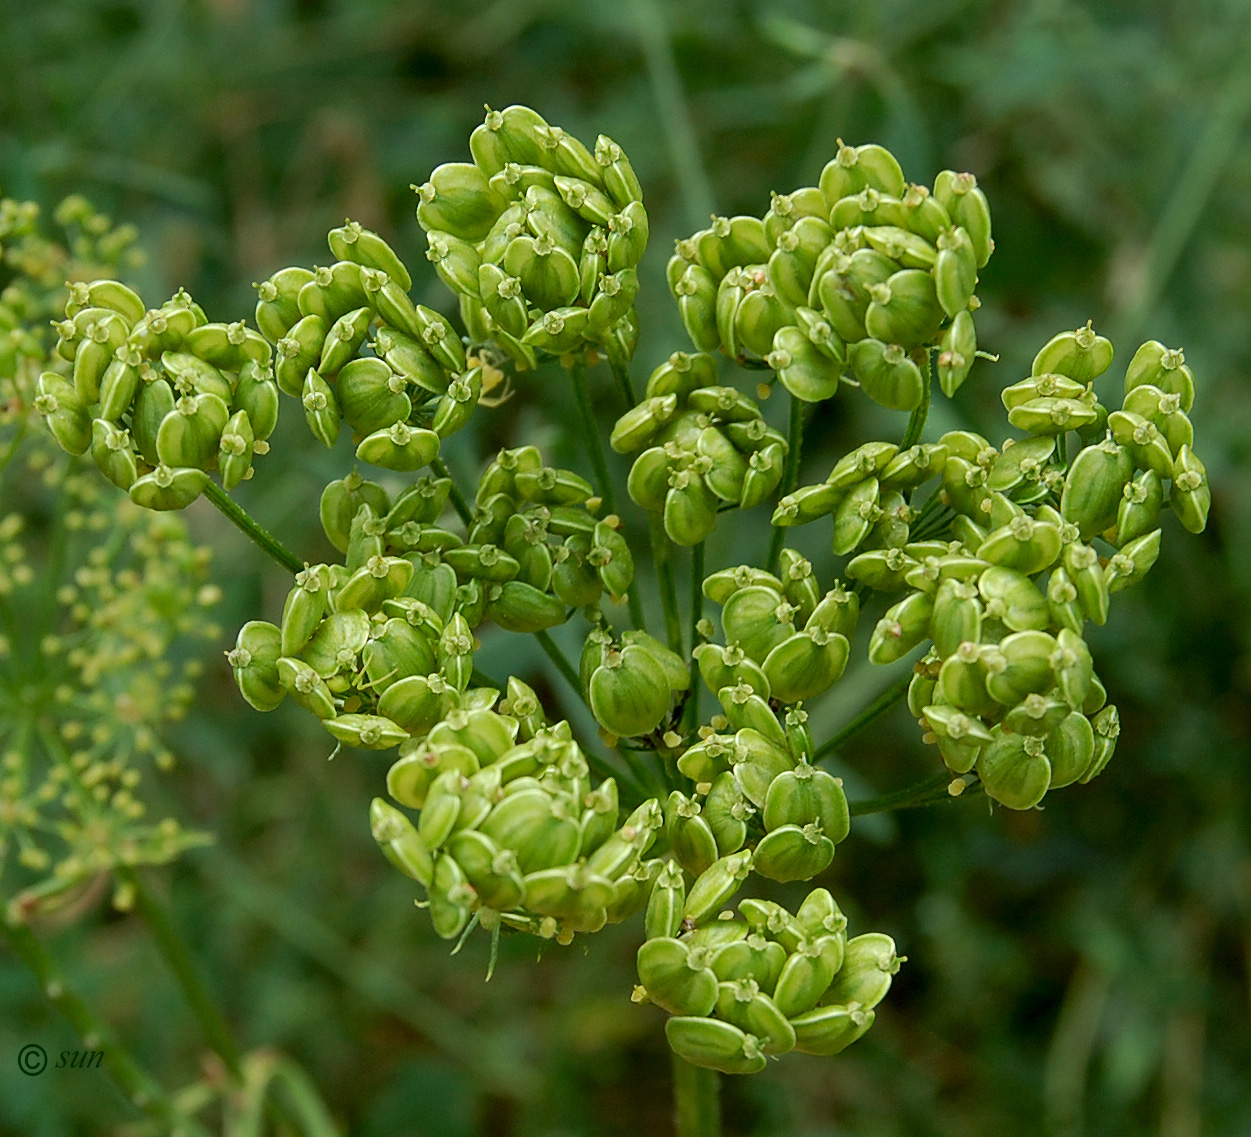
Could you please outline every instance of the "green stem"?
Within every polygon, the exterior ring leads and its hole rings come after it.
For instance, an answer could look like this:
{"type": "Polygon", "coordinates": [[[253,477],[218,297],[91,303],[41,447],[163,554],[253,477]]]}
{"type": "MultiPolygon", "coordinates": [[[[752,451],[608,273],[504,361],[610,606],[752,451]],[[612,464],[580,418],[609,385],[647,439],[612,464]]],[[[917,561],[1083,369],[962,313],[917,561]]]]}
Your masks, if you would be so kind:
{"type": "Polygon", "coordinates": [[[851,816],[858,816],[918,807],[955,799],[957,795],[952,795],[948,789],[954,779],[949,772],[943,772],[902,790],[870,799],[848,803],[851,816]]]}
{"type": "Polygon", "coordinates": [[[939,532],[948,524],[950,511],[941,498],[941,487],[937,487],[921,506],[911,526],[912,540],[923,540],[930,534],[939,532]]]}
{"type": "Polygon", "coordinates": [[[670,544],[659,516],[652,514],[651,519],[652,552],[660,587],[668,647],[679,655],[683,654],[682,634],[675,583],[670,555],[670,544]]]}
{"type": "Polygon", "coordinates": [[[164,907],[143,883],[138,874],[131,867],[119,867],[114,870],[118,878],[133,890],[137,910],[150,929],[158,947],[177,980],[210,1045],[221,1058],[230,1074],[237,1078],[241,1075],[240,1054],[224,1018],[210,994],[185,942],[176,929],[164,907]]]}
{"type": "Polygon", "coordinates": [[[17,451],[26,434],[28,419],[23,419],[0,459],[0,472],[6,467],[17,451]]]}
{"type": "Polygon", "coordinates": [[[151,1075],[140,1066],[110,1029],[78,994],[68,987],[51,955],[26,925],[15,920],[0,907],[0,928],[8,942],[33,973],[42,990],[78,1033],[86,1049],[102,1051],[105,1068],[130,1102],[160,1125],[163,1132],[175,1131],[190,1137],[208,1137],[207,1131],[196,1121],[179,1110],[151,1075]]]}
{"type": "Polygon", "coordinates": [[[813,757],[814,763],[834,753],[850,737],[889,710],[905,696],[913,677],[912,668],[887,688],[865,707],[851,720],[819,747],[813,757]]]}
{"type": "Polygon", "coordinates": [[[586,380],[586,367],[579,359],[566,369],[572,383],[582,433],[590,462],[597,482],[598,493],[609,513],[616,513],[611,479],[586,380]]]}
{"type": "MultiPolygon", "coordinates": [[[[698,624],[703,615],[704,607],[704,595],[702,589],[705,570],[705,542],[700,541],[692,551],[691,577],[690,649],[692,662],[694,658],[694,651],[699,639],[698,624]]],[[[701,690],[701,684],[697,676],[692,676],[692,690],[687,707],[688,722],[693,726],[698,727],[700,723],[699,706],[701,690]]]]}
{"type": "Polygon", "coordinates": [[[1067,468],[1068,464],[1067,445],[1067,432],[1062,431],[1056,437],[1056,455],[1058,460],[1061,465],[1067,468]]]}
{"type": "Polygon", "coordinates": [[[621,390],[622,396],[627,408],[630,409],[636,405],[637,400],[628,364],[622,362],[610,361],[610,369],[621,390]]]}
{"type": "Polygon", "coordinates": [[[572,689],[579,697],[583,698],[580,678],[577,672],[564,656],[547,631],[540,631],[534,634],[543,651],[572,689]]]}
{"type": "Polygon", "coordinates": [[[473,522],[473,510],[455,482],[445,462],[441,458],[437,457],[430,462],[430,467],[438,477],[447,479],[451,484],[449,497],[457,514],[466,526],[470,526],[473,522]]]}
{"type": "Polygon", "coordinates": [[[674,1053],[672,1059],[675,1131],[678,1137],[721,1137],[720,1075],[717,1071],[695,1066],[674,1053]]]}
{"type": "Polygon", "coordinates": [[[249,1056],[243,1089],[239,1097],[235,1114],[228,1122],[229,1137],[262,1137],[264,1131],[266,1102],[278,1096],[270,1090],[282,1091],[283,1104],[288,1107],[296,1123],[296,1131],[304,1137],[339,1137],[339,1131],[307,1074],[291,1060],[277,1053],[262,1051],[249,1056]]]}
{"type": "Polygon", "coordinates": [[[270,557],[293,574],[303,570],[303,562],[257,522],[222,489],[210,480],[202,493],[222,514],[234,524],[270,557]]]}
{"type": "Polygon", "coordinates": [[[634,629],[645,631],[646,627],[641,598],[636,582],[632,580],[627,592],[628,609],[634,629]]]}
{"type": "MultiPolygon", "coordinates": [[[[792,395],[790,401],[788,427],[788,447],[780,496],[785,496],[793,491],[797,483],[802,450],[804,406],[803,402],[792,395]]],[[[786,537],[786,527],[775,526],[772,531],[771,540],[766,563],[767,569],[770,573],[775,572],[786,537]]]]}
{"type": "Polygon", "coordinates": [[[921,370],[923,381],[922,400],[912,413],[900,445],[900,451],[907,450],[919,442],[927,422],[930,406],[932,381],[929,349],[916,353],[919,357],[916,361],[921,370]]]}
{"type": "MultiPolygon", "coordinates": [[[[586,379],[586,368],[579,358],[567,370],[573,387],[581,430],[597,484],[596,488],[609,514],[616,514],[615,498],[611,478],[586,379]]],[[[644,617],[641,600],[636,581],[631,581],[627,594],[631,623],[638,629],[645,629],[644,617]]]]}
{"type": "MultiPolygon", "coordinates": [[[[691,225],[698,228],[714,210],[715,199],[711,183],[702,161],[698,139],[673,52],[664,11],[654,0],[634,0],[633,5],[637,29],[673,168],[691,225]]],[[[667,4],[666,9],[677,10],[667,4]]]]}

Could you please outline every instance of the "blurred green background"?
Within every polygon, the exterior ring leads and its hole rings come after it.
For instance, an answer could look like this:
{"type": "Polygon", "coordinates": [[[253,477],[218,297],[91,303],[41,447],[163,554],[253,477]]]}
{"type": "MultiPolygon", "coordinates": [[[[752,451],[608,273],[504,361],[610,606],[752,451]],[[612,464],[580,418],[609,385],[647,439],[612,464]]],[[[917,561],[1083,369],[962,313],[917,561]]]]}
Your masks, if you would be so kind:
{"type": "MultiPolygon", "coordinates": [[[[651,221],[636,377],[686,340],[662,279],[670,244],[717,212],[763,212],[770,193],[813,183],[839,139],[886,143],[917,182],[948,166],[975,171],[991,202],[999,250],[984,273],[978,338],[1003,361],[978,364],[956,402],[936,408],[931,431],[963,424],[1002,438],[998,389],[1026,374],[1034,351],[1055,332],[1093,319],[1125,360],[1145,337],[1184,347],[1201,386],[1192,417],[1214,488],[1212,523],[1198,539],[1173,526],[1146,586],[1119,596],[1110,624],[1093,636],[1096,664],[1125,723],[1116,759],[1096,783],[1048,796],[1045,812],[988,814],[984,798],[860,822],[828,876],[856,931],[888,930],[909,958],[867,1039],[837,1059],[789,1057],[758,1077],[726,1080],[726,1130],[732,1134],[880,1137],[1012,1134],[1191,1137],[1251,1133],[1251,269],[1251,5],[1245,0],[876,0],[42,0],[0,0],[0,190],[50,206],[74,190],[139,228],[148,260],[137,281],[151,304],[184,284],[216,320],[244,317],[255,303],[250,283],[289,263],[325,263],[324,232],[348,215],[382,232],[415,270],[417,299],[451,309],[426,261],[410,188],[441,161],[462,160],[483,106],[525,102],[586,141],[604,131],[625,147],[644,185],[651,221]]],[[[668,1059],[659,1013],[629,1003],[638,928],[631,923],[562,949],[509,938],[489,985],[485,937],[453,959],[369,838],[366,811],[386,768],[380,756],[353,752],[327,764],[327,738],[288,708],[260,717],[239,700],[221,655],[212,655],[193,712],[169,738],[180,765],[152,781],[167,810],[219,840],[156,875],[243,1043],[284,1048],[308,1068],[347,1132],[364,1137],[668,1133],[668,1059]]],[[[169,1088],[195,1078],[204,1044],[136,919],[110,912],[103,897],[45,935],[56,955],[169,1088]]],[[[0,1133],[29,1137],[113,1133],[135,1117],[102,1073],[21,1075],[13,1056],[29,1040],[54,1052],[77,1043],[13,955],[0,953],[0,1133]]],[[[319,448],[287,405],[274,452],[238,497],[304,558],[329,557],[313,503],[348,458],[319,448]]],[[[215,550],[223,649],[244,619],[278,615],[285,581],[203,504],[189,523],[215,550]]],[[[570,409],[537,378],[449,452],[464,477],[488,448],[526,436],[581,469],[570,409]]],[[[854,798],[905,786],[935,768],[903,707],[849,745],[839,765],[854,798]]],[[[848,399],[822,408],[806,461],[820,470],[862,438],[903,425],[848,399]]],[[[558,701],[565,694],[526,640],[486,635],[481,665],[531,677],[558,701]]],[[[837,726],[879,687],[862,646],[817,722],[837,726]]],[[[720,534],[708,566],[738,562],[737,535],[720,534]]],[[[603,421],[617,412],[604,381],[603,421]]]]}

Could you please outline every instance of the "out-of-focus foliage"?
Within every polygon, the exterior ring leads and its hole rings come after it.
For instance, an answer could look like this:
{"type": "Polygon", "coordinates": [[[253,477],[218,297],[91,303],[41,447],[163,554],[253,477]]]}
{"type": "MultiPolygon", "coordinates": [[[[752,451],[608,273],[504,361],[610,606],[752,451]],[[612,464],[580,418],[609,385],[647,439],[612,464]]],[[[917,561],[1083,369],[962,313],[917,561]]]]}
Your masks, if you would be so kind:
{"type": "MultiPolygon", "coordinates": [[[[1201,539],[1170,541],[1150,580],[1094,640],[1096,664],[1126,723],[1114,763],[1085,793],[1050,797],[1045,812],[987,815],[982,799],[857,823],[831,874],[852,922],[889,930],[910,958],[871,1036],[834,1062],[800,1058],[727,1088],[727,1131],[762,1135],[1241,1134],[1251,1127],[1251,1040],[1245,1028],[1251,982],[1251,445],[1251,221],[1251,7],[1243,0],[1071,3],[1064,0],[808,0],[584,0],[180,0],[0,0],[0,187],[49,205],[78,190],[138,227],[147,262],[134,281],[156,296],[183,284],[224,319],[251,311],[250,285],[283,264],[325,258],[321,234],[348,215],[381,232],[413,266],[424,250],[409,186],[441,161],[458,160],[483,104],[529,103],[585,140],[607,132],[630,153],[647,195],[653,246],[642,266],[640,371],[685,342],[663,279],[666,241],[702,225],[708,212],[762,211],[770,192],[811,181],[840,138],[888,144],[916,181],[946,165],[974,171],[993,204],[999,248],[984,276],[978,338],[1003,361],[982,364],[934,428],[982,428],[1053,328],[1094,321],[1125,357],[1146,334],[1183,347],[1200,383],[1194,412],[1214,490],[1213,522],[1201,539]]],[[[161,812],[218,835],[217,849],[187,853],[173,877],[173,905],[245,1045],[272,1042],[300,1059],[353,1135],[663,1133],[668,1113],[667,1054],[657,1013],[631,1007],[633,928],[533,961],[529,942],[507,941],[490,985],[480,941],[455,958],[406,907],[405,887],[374,850],[365,809],[383,770],[365,753],[326,763],[327,744],[287,708],[262,719],[240,702],[221,658],[208,664],[187,717],[166,734],[180,768],[154,782],[161,812]]],[[[169,1088],[193,1078],[203,1041],[133,922],[87,903],[45,934],[58,957],[169,1088]]],[[[0,1132],[46,1135],[113,1131],[132,1114],[98,1071],[20,1075],[12,1056],[28,1040],[55,1052],[77,1044],[14,959],[0,957],[0,1132]]],[[[238,496],[304,558],[327,555],[310,501],[339,467],[287,413],[266,470],[238,496]]],[[[226,629],[280,603],[287,582],[199,505],[189,516],[229,586],[214,618],[226,629]]],[[[931,768],[900,708],[883,728],[850,740],[840,768],[852,798],[890,791],[931,768]]],[[[824,409],[807,461],[824,470],[877,412],[847,399],[824,409]]],[[[572,413],[561,402],[525,388],[494,420],[511,438],[572,413]]],[[[865,664],[813,727],[837,727],[882,683],[865,664]]],[[[511,636],[486,640],[480,662],[528,669],[511,636]]],[[[552,462],[582,468],[573,431],[550,431],[552,462]]],[[[448,455],[466,474],[492,438],[477,432],[448,455]]],[[[432,269],[417,283],[426,303],[447,304],[432,269]]],[[[557,700],[561,689],[535,656],[529,677],[557,700]]],[[[728,546],[709,549],[709,566],[735,562],[728,546]]]]}

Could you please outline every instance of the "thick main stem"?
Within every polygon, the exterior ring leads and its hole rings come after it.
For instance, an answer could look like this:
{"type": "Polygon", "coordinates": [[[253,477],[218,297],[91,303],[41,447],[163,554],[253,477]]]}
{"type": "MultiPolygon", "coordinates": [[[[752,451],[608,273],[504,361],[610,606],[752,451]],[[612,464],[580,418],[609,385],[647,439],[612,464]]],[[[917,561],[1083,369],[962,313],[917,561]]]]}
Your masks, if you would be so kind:
{"type": "Polygon", "coordinates": [[[237,1078],[241,1073],[240,1055],[224,1018],[209,992],[185,942],[176,929],[164,908],[143,883],[138,874],[128,866],[115,869],[117,877],[133,890],[137,911],[150,928],[158,947],[176,978],[211,1047],[218,1053],[229,1072],[237,1078]]]}
{"type": "MultiPolygon", "coordinates": [[[[781,489],[781,497],[793,492],[797,483],[802,449],[804,403],[791,394],[788,427],[788,447],[781,489]]],[[[786,532],[785,527],[775,526],[773,530],[766,565],[768,572],[775,572],[785,540],[786,532]]]]}
{"type": "Polygon", "coordinates": [[[203,491],[204,496],[226,517],[270,557],[293,574],[301,572],[304,566],[302,561],[256,521],[223,490],[210,480],[203,491]]]}
{"type": "Polygon", "coordinates": [[[675,1053],[672,1057],[675,1131],[678,1137],[721,1137],[720,1075],[717,1071],[695,1066],[675,1053]]]}
{"type": "Polygon", "coordinates": [[[34,975],[44,993],[77,1031],[86,1049],[102,1051],[105,1067],[130,1102],[157,1122],[163,1132],[177,1132],[189,1137],[208,1137],[207,1131],[196,1121],[179,1110],[155,1080],[142,1068],[90,1006],[75,992],[68,987],[51,955],[26,925],[14,920],[0,906],[0,930],[34,975]]]}

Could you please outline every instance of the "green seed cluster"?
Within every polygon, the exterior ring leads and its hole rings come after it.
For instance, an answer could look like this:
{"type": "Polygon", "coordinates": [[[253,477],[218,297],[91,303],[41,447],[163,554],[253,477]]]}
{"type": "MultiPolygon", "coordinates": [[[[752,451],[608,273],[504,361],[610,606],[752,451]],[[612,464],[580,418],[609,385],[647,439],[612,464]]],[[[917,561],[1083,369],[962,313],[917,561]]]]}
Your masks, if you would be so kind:
{"type": "Polygon", "coordinates": [[[769,900],[743,899],[737,917],[725,907],[753,874],[778,882],[807,881],[827,869],[851,825],[841,781],[811,764],[814,746],[802,708],[794,707],[780,720],[767,691],[752,688],[761,669],[738,649],[729,650],[739,657],[737,670],[705,650],[699,662],[723,709],[688,747],[673,739],[679,771],[695,783],[693,795],[673,790],[665,802],[663,839],[668,858],[649,894],[645,925],[647,939],[638,952],[639,1000],[655,1002],[674,1016],[666,1026],[672,1048],[693,1063],[734,1074],[763,1070],[767,1057],[792,1050],[829,1055],[840,1051],[866,1033],[901,961],[887,935],[869,934],[847,942],[845,918],[826,889],[813,890],[795,915],[769,900]],[[739,675],[739,682],[716,685],[739,675]]]}
{"type": "MultiPolygon", "coordinates": [[[[585,478],[547,465],[534,445],[499,451],[466,501],[437,460],[442,440],[465,425],[476,406],[507,397],[503,365],[532,370],[545,355],[563,356],[585,407],[578,356],[607,356],[624,391],[638,330],[633,305],[648,221],[628,159],[602,135],[593,152],[524,106],[491,111],[469,141],[473,162],[441,165],[417,191],[432,264],[459,299],[464,338],[444,316],[409,300],[410,273],[383,239],[351,221],[328,234],[333,266],[284,269],[257,287],[256,331],[208,322],[184,293],[154,312],[103,272],[73,286],[38,405],[62,445],[94,457],[141,505],[170,509],[193,499],[216,468],[228,489],[249,473],[284,391],[301,399],[310,429],[329,447],[347,422],[360,461],[400,472],[435,469],[394,494],[354,473],[325,487],[320,520],[344,563],[304,568],[277,623],[249,622],[228,657],[245,698],[265,710],[292,696],[346,746],[401,750],[371,820],[384,854],[423,886],[436,931],[446,938],[505,928],[561,941],[646,910],[636,998],[665,1008],[670,1046],[693,1064],[747,1074],[787,1050],[832,1055],[865,1033],[901,962],[889,937],[874,932],[850,940],[834,897],[817,887],[794,913],[763,899],[735,899],[749,879],[806,883],[828,869],[851,824],[842,783],[820,768],[805,706],[841,678],[863,603],[891,594],[867,652],[880,665],[918,653],[907,702],[953,776],[939,793],[959,794],[975,782],[1011,809],[1036,807],[1048,790],[1095,777],[1111,757],[1119,727],[1084,640],[1085,622],[1105,623],[1112,594],[1141,579],[1157,558],[1165,503],[1190,532],[1203,530],[1212,499],[1189,420],[1195,385],[1181,353],[1150,340],[1130,360],[1120,410],[1102,405],[1093,384],[1112,362],[1112,345],[1088,325],[1047,342],[1026,378],[1001,392],[1009,424],[1024,435],[998,446],[967,430],[922,444],[932,377],[952,396],[979,354],[973,322],[978,275],[993,251],[989,208],[972,175],[942,171],[931,188],[906,184],[897,161],[880,146],[841,147],[815,185],[775,198],[765,216],[723,218],[678,244],[667,277],[696,351],[673,353],[613,427],[612,448],[635,455],[628,491],[674,545],[701,546],[722,512],[776,500],[769,562],[712,571],[701,584],[721,619],[697,619],[686,658],[667,560],[662,561],[668,647],[642,629],[615,628],[602,600],[624,601],[635,571],[620,525],[585,478]],[[613,777],[596,786],[567,722],[549,723],[533,690],[510,678],[505,694],[474,669],[475,629],[488,618],[508,631],[542,633],[580,613],[589,624],[576,683],[637,809],[626,815],[613,777]],[[870,441],[842,457],[821,483],[795,488],[806,404],[832,398],[844,383],[911,417],[902,443],[870,441]],[[788,438],[768,426],[755,399],[720,381],[717,350],[754,373],[772,372],[793,399],[788,438]],[[783,546],[787,529],[827,518],[843,581],[820,582],[806,558],[783,546]],[[702,726],[693,666],[720,706],[702,726]]],[[[47,296],[8,289],[0,299],[1,363],[37,356],[28,317],[47,296]]],[[[28,244],[31,219],[18,208],[0,205],[0,231],[28,244]]],[[[30,244],[31,278],[47,283],[54,257],[30,244]]],[[[20,584],[21,556],[0,577],[20,584]]],[[[596,439],[591,464],[608,478],[596,439]]]]}
{"type": "Polygon", "coordinates": [[[614,426],[609,443],[619,454],[642,450],[629,474],[628,491],[637,505],[662,517],[665,533],[675,544],[694,546],[711,534],[721,509],[753,507],[774,494],[782,480],[788,447],[785,438],[766,424],[754,399],[732,387],[717,385],[717,363],[712,355],[677,352],[651,374],[643,401],[625,413],[614,426]]]}
{"type": "Polygon", "coordinates": [[[469,140],[473,163],[447,163],[436,168],[424,184],[413,187],[419,195],[418,220],[428,236],[428,257],[443,280],[459,298],[461,318],[474,341],[497,344],[522,369],[536,368],[540,353],[559,355],[590,348],[621,364],[633,357],[639,331],[633,303],[638,287],[636,267],[647,244],[649,229],[639,184],[627,157],[613,140],[599,135],[593,151],[528,107],[511,106],[501,111],[490,110],[469,140]]]}
{"type": "Polygon", "coordinates": [[[577,932],[590,933],[643,909],[663,863],[644,859],[661,826],[661,812],[654,798],[643,803],[620,824],[616,782],[610,777],[592,789],[587,763],[566,722],[547,724],[533,690],[513,678],[498,711],[492,710],[499,691],[476,689],[477,709],[453,709],[426,734],[405,742],[387,780],[388,792],[400,805],[421,810],[417,823],[379,798],[372,803],[373,834],[392,863],[426,887],[434,930],[446,939],[461,935],[473,918],[490,930],[502,926],[568,944],[577,932]]]}
{"type": "Polygon", "coordinates": [[[706,684],[713,693],[745,683],[761,697],[787,706],[822,695],[842,674],[850,655],[850,640],[859,616],[859,598],[836,581],[833,588],[822,595],[810,562],[791,549],[783,549],[777,575],[746,565],[712,574],[703,583],[704,596],[721,606],[721,621],[726,642],[724,646],[709,642],[699,645],[693,652],[706,684]]]}
{"type": "Polygon", "coordinates": [[[500,451],[481,476],[465,537],[456,532],[460,524],[445,518],[451,480],[426,475],[391,501],[383,487],[352,474],[327,486],[321,501],[321,520],[332,545],[347,553],[354,524],[366,534],[377,552],[408,559],[415,569],[410,590],[450,618],[452,603],[475,628],[486,617],[510,631],[537,632],[565,622],[573,609],[595,610],[606,592],[613,603],[621,603],[633,578],[633,559],[614,516],[597,517],[600,504],[587,481],[572,471],[546,466],[536,446],[500,451]]]}
{"type": "Polygon", "coordinates": [[[334,445],[343,423],[349,425],[359,461],[395,471],[417,471],[437,457],[440,441],[462,428],[499,372],[477,355],[468,355],[459,334],[443,315],[410,299],[411,275],[383,238],[351,220],[328,233],[328,247],[339,260],[327,267],[288,267],[257,285],[256,325],[275,348],[275,376],[281,390],[300,399],[311,432],[328,447],[334,445]]]}
{"type": "Polygon", "coordinates": [[[441,555],[460,575],[483,580],[488,587],[486,616],[509,631],[538,632],[565,622],[573,609],[582,609],[595,618],[605,593],[615,605],[623,601],[633,579],[634,561],[615,516],[598,517],[601,504],[587,481],[572,471],[546,466],[537,447],[527,446],[501,451],[482,474],[475,498],[475,513],[463,550],[445,550],[441,555]]]}
{"type": "Polygon", "coordinates": [[[274,710],[288,695],[322,721],[327,730],[340,742],[362,749],[391,749],[409,737],[412,730],[429,729],[448,708],[458,706],[472,672],[473,636],[465,618],[445,604],[440,611],[409,593],[415,570],[411,561],[373,551],[379,542],[357,523],[345,565],[311,565],[300,572],[285,602],[281,627],[261,620],[245,623],[227,657],[242,695],[258,710],[274,710]]]}
{"type": "MultiPolygon", "coordinates": [[[[841,782],[808,762],[813,747],[802,710],[791,710],[784,727],[767,701],[745,683],[719,691],[725,711],[678,760],[682,772],[698,782],[694,796],[673,790],[663,805],[650,797],[619,824],[617,786],[611,777],[592,790],[586,761],[563,721],[549,726],[533,689],[512,678],[503,701],[495,688],[471,686],[446,698],[437,720],[415,718],[388,775],[388,794],[401,806],[421,811],[416,820],[378,798],[370,810],[374,836],[391,862],[424,886],[435,931],[451,940],[477,924],[518,930],[564,943],[645,909],[647,939],[639,950],[636,1001],[652,1001],[672,1014],[666,1030],[673,1049],[694,1063],[732,1073],[757,1072],[770,1056],[793,1050],[834,1055],[866,1033],[901,961],[889,937],[875,933],[847,941],[845,918],[826,889],[814,890],[794,916],[771,901],[744,899],[738,920],[726,907],[752,872],[776,881],[807,880],[827,868],[851,825],[841,782]]],[[[667,691],[687,684],[681,659],[648,637],[626,632],[623,646],[596,632],[582,665],[594,705],[606,697],[598,678],[625,669],[667,691]],[[604,661],[614,652],[624,659],[613,666],[604,661]]],[[[635,705],[614,692],[614,713],[625,714],[635,705]]]]}
{"type": "Polygon", "coordinates": [[[864,1035],[873,1024],[876,1006],[887,993],[901,962],[891,937],[876,932],[846,939],[846,919],[827,889],[812,890],[795,913],[768,900],[746,899],[739,903],[737,918],[731,909],[697,919],[684,914],[693,899],[697,910],[705,909],[699,883],[686,895],[681,876],[670,861],[653,888],[647,911],[649,938],[638,951],[636,1000],[653,1002],[670,1013],[665,1032],[674,1051],[694,1064],[734,1074],[756,1073],[766,1068],[768,1058],[792,1051],[824,1056],[837,1054],[864,1035]]]}
{"type": "MultiPolygon", "coordinates": [[[[1128,367],[1124,407],[1110,414],[1095,397],[1092,382],[1112,363],[1112,345],[1087,327],[1055,336],[1037,355],[1029,378],[1003,390],[1010,423],[1032,435],[995,448],[982,436],[963,431],[946,433],[937,443],[901,451],[891,443],[868,443],[841,459],[824,484],[803,487],[781,501],[773,522],[784,527],[833,516],[835,553],[853,554],[845,573],[863,589],[906,593],[877,623],[870,642],[869,659],[890,664],[930,640],[909,692],[909,705],[953,774],[976,773],[989,796],[1014,809],[1032,808],[1051,789],[1089,780],[1105,768],[1120,728],[1082,637],[1086,621],[1105,623],[1111,595],[1142,579],[1159,554],[1161,512],[1166,498],[1185,527],[1197,533],[1205,524],[1211,497],[1202,465],[1192,452],[1193,430],[1186,413],[1194,397],[1193,377],[1179,353],[1152,341],[1141,347],[1128,367]],[[903,498],[935,476],[941,484],[919,514],[903,498]],[[1086,445],[1069,460],[1059,446],[1073,430],[1086,445]]],[[[760,611],[750,632],[768,627],[760,611]]]]}
{"type": "Polygon", "coordinates": [[[146,309],[138,294],[114,279],[71,284],[55,352],[73,367],[70,375],[49,369],[40,375],[35,405],[58,442],[70,454],[90,453],[102,473],[138,504],[156,510],[182,509],[202,493],[210,471],[218,471],[227,490],[251,475],[253,455],[268,452],[267,440],[277,423],[278,395],[268,366],[272,349],[259,335],[242,324],[210,324],[202,309],[182,290],[157,309],[146,309]]]}
{"type": "Polygon", "coordinates": [[[721,351],[739,361],[763,360],[793,396],[810,403],[832,398],[850,373],[871,399],[891,409],[911,411],[922,402],[929,382],[929,349],[939,348],[938,373],[943,392],[951,396],[966,378],[977,351],[972,314],[978,273],[993,252],[989,207],[973,176],[943,170],[932,188],[907,184],[897,160],[880,145],[846,146],[840,143],[837,155],[823,170],[818,185],[775,196],[765,216],[714,217],[710,227],[678,242],[668,266],[668,281],[692,341],[701,352],[721,351]]]}
{"type": "Polygon", "coordinates": [[[325,487],[319,510],[328,539],[346,556],[344,564],[310,566],[300,573],[284,605],[281,626],[257,620],[245,625],[229,658],[242,694],[257,709],[274,710],[288,694],[319,718],[340,743],[387,750],[415,732],[421,736],[446,713],[463,706],[472,670],[473,630],[487,618],[509,631],[536,632],[565,622],[575,607],[596,611],[605,591],[619,603],[633,578],[633,558],[611,519],[598,520],[587,508],[592,488],[575,473],[545,466],[537,447],[501,451],[483,474],[466,540],[445,524],[451,480],[426,475],[391,500],[385,488],[354,473],[325,487]]]}

